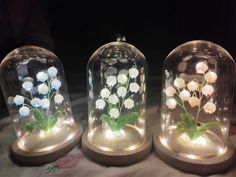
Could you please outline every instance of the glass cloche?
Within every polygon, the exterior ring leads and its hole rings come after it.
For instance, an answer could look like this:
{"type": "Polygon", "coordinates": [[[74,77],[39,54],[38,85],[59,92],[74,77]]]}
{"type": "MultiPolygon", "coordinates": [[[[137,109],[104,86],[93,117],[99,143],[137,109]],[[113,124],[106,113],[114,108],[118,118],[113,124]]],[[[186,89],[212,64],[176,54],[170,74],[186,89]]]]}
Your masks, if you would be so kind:
{"type": "Polygon", "coordinates": [[[4,95],[12,121],[13,126],[17,137],[17,139],[12,145],[12,153],[15,158],[23,162],[31,164],[41,164],[50,161],[52,161],[65,154],[76,145],[82,132],[82,128],[77,126],[73,118],[69,96],[63,67],[58,57],[46,49],[35,46],[24,46],[11,51],[3,60],[0,66],[1,84],[4,95]]]}
{"type": "Polygon", "coordinates": [[[224,169],[232,163],[233,150],[228,141],[228,135],[233,99],[235,76],[235,62],[227,51],[220,46],[211,42],[207,41],[196,40],[185,43],[177,47],[168,55],[163,64],[162,73],[162,90],[161,119],[160,132],[154,138],[156,149],[160,157],[161,157],[169,163],[181,169],[188,171],[202,174],[213,173],[224,169]]]}
{"type": "Polygon", "coordinates": [[[146,132],[145,108],[146,104],[146,92],[147,70],[148,69],[146,60],[143,54],[135,47],[125,42],[119,41],[106,44],[97,49],[91,57],[87,66],[88,101],[88,130],[84,134],[82,139],[83,149],[91,158],[103,163],[111,165],[119,165],[132,163],[141,159],[149,152],[151,144],[150,138],[146,132]]]}

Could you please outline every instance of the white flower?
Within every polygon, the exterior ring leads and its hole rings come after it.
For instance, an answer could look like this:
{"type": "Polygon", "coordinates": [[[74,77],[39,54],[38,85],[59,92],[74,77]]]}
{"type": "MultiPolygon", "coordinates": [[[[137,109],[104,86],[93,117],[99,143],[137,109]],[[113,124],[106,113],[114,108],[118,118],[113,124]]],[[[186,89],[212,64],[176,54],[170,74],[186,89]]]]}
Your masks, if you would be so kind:
{"type": "Polygon", "coordinates": [[[197,90],[199,86],[197,82],[193,80],[194,81],[190,81],[187,85],[188,90],[191,91],[196,91],[197,90]]]}
{"type": "Polygon", "coordinates": [[[167,99],[166,104],[167,105],[169,109],[175,109],[177,104],[176,100],[173,98],[169,98],[171,99],[167,99]]]}
{"type": "Polygon", "coordinates": [[[96,102],[96,109],[98,109],[103,110],[106,104],[104,100],[102,99],[98,99],[96,102]]]}
{"type": "Polygon", "coordinates": [[[192,96],[194,97],[190,97],[188,101],[191,107],[199,106],[200,104],[200,99],[198,97],[192,96]]]}
{"type": "Polygon", "coordinates": [[[216,110],[216,105],[215,104],[211,102],[207,102],[204,106],[204,111],[207,113],[211,114],[215,112],[216,110]]]}
{"type": "Polygon", "coordinates": [[[121,69],[119,72],[119,74],[125,74],[127,76],[129,73],[130,72],[126,69],[121,69]]]}
{"type": "Polygon", "coordinates": [[[207,96],[211,96],[214,92],[214,88],[210,85],[206,84],[202,89],[202,94],[206,96],[207,98],[207,96]]]}
{"type": "Polygon", "coordinates": [[[38,81],[43,82],[45,82],[48,78],[48,74],[46,72],[43,71],[39,72],[36,76],[38,81]]]}
{"type": "Polygon", "coordinates": [[[51,77],[55,77],[56,76],[58,71],[56,67],[52,66],[53,67],[48,68],[47,72],[50,78],[51,77]]]}
{"type": "Polygon", "coordinates": [[[117,78],[118,78],[118,83],[123,84],[125,84],[126,83],[128,79],[126,75],[124,74],[119,74],[117,78]]]}
{"type": "Polygon", "coordinates": [[[129,90],[132,92],[137,93],[139,91],[140,87],[137,83],[130,83],[129,90]]]}
{"type": "Polygon", "coordinates": [[[102,98],[108,98],[110,96],[110,92],[109,89],[105,88],[101,90],[100,94],[102,98]]]}
{"type": "Polygon", "coordinates": [[[117,89],[117,94],[119,97],[123,97],[124,98],[125,97],[127,93],[127,89],[124,87],[122,86],[117,89]]]}
{"type": "Polygon", "coordinates": [[[41,105],[41,100],[38,98],[33,98],[30,102],[33,107],[40,107],[41,105]]]}
{"type": "Polygon", "coordinates": [[[108,76],[106,82],[106,83],[109,87],[113,87],[117,82],[116,76],[110,75],[112,76],[108,76]]]}
{"type": "Polygon", "coordinates": [[[217,79],[217,74],[215,72],[211,71],[207,72],[205,75],[205,79],[207,82],[208,83],[215,83],[215,82],[217,79]]]}
{"type": "Polygon", "coordinates": [[[118,97],[114,94],[110,95],[108,99],[109,103],[113,104],[114,105],[118,103],[119,101],[118,97]]]}
{"type": "Polygon", "coordinates": [[[185,89],[183,89],[180,93],[179,95],[181,99],[181,100],[185,101],[189,100],[190,96],[191,96],[189,92],[190,91],[188,91],[185,89]]]}
{"type": "Polygon", "coordinates": [[[125,100],[124,103],[125,108],[130,109],[132,109],[134,106],[134,101],[131,99],[129,98],[125,100]]]}
{"type": "Polygon", "coordinates": [[[132,79],[136,78],[138,76],[139,72],[136,68],[133,68],[129,69],[129,74],[132,79]]]}
{"type": "Polygon", "coordinates": [[[14,103],[17,105],[22,105],[24,102],[24,97],[20,95],[16,95],[14,98],[14,103]]]}
{"type": "Polygon", "coordinates": [[[38,90],[39,94],[40,94],[44,95],[48,93],[49,89],[47,85],[43,83],[43,84],[38,85],[38,90]]]}
{"type": "Polygon", "coordinates": [[[28,116],[30,113],[30,109],[28,107],[24,106],[22,106],[19,110],[19,114],[22,116],[28,116]]]}
{"type": "Polygon", "coordinates": [[[166,88],[165,92],[167,96],[174,96],[174,95],[176,92],[176,90],[171,86],[170,86],[166,88]]]}
{"type": "Polygon", "coordinates": [[[34,81],[32,77],[25,77],[23,80],[23,82],[28,81],[33,83],[34,81]]]}
{"type": "Polygon", "coordinates": [[[64,98],[61,94],[56,94],[54,97],[54,102],[57,104],[61,104],[63,102],[64,98]]]}
{"type": "Polygon", "coordinates": [[[208,69],[208,66],[203,62],[199,62],[198,64],[197,62],[196,68],[196,72],[200,74],[201,74],[205,73],[208,69]]]}
{"type": "Polygon", "coordinates": [[[109,114],[111,118],[118,118],[120,114],[119,110],[116,108],[112,108],[111,110],[110,108],[109,114]]]}
{"type": "Polygon", "coordinates": [[[51,83],[51,87],[56,90],[58,90],[61,86],[61,82],[57,79],[53,79],[51,83]]]}
{"type": "Polygon", "coordinates": [[[23,88],[27,91],[31,91],[31,90],[33,87],[33,83],[29,81],[25,81],[22,85],[23,88]]]}
{"type": "Polygon", "coordinates": [[[174,85],[178,88],[181,89],[179,88],[184,88],[185,87],[185,83],[184,79],[180,78],[176,78],[174,81],[174,85]]]}
{"type": "MultiPolygon", "coordinates": [[[[43,98],[41,101],[41,107],[47,109],[49,108],[50,104],[50,100],[46,98],[43,98]]],[[[54,98],[55,100],[55,97],[54,98]]]]}

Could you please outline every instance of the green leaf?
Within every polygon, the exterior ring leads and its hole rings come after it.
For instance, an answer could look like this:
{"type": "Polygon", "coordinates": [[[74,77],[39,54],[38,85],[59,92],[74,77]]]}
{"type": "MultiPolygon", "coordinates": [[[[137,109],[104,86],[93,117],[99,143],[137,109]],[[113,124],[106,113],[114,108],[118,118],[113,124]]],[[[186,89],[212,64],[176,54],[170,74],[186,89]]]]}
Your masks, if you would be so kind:
{"type": "Polygon", "coordinates": [[[42,124],[45,124],[47,121],[48,117],[45,112],[38,109],[32,109],[32,110],[34,117],[36,120],[37,121],[42,124]]]}
{"type": "Polygon", "coordinates": [[[40,128],[41,127],[39,123],[37,122],[27,122],[25,126],[25,130],[30,133],[32,133],[34,129],[40,128]]]}

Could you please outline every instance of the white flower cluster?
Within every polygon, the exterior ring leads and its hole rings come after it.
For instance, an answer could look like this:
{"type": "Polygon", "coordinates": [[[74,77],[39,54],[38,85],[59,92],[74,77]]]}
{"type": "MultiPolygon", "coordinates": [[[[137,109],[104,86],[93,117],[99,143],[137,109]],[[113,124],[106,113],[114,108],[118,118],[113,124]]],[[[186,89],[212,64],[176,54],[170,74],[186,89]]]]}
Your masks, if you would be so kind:
{"type": "Polygon", "coordinates": [[[100,94],[100,98],[96,100],[96,109],[104,110],[106,103],[109,105],[108,112],[110,117],[113,118],[117,118],[120,116],[123,106],[123,104],[126,109],[132,109],[134,106],[134,101],[132,100],[133,94],[137,93],[139,91],[140,87],[136,82],[130,80],[137,78],[138,74],[139,76],[139,71],[135,68],[131,68],[128,73],[127,75],[119,72],[118,76],[112,75],[108,76],[106,79],[106,84],[107,86],[101,90],[100,94]]]}
{"type": "MultiPolygon", "coordinates": [[[[196,66],[196,72],[199,74],[203,74],[203,80],[201,84],[198,80],[193,80],[187,83],[186,83],[184,79],[179,77],[174,80],[174,87],[172,86],[167,87],[165,90],[166,95],[169,97],[166,101],[166,104],[169,109],[175,109],[177,105],[178,104],[182,106],[183,107],[184,106],[183,102],[188,102],[191,107],[199,107],[199,110],[201,110],[200,106],[203,98],[205,95],[205,98],[209,98],[213,95],[214,91],[215,91],[213,86],[211,84],[215,83],[217,79],[217,75],[215,72],[208,70],[208,65],[203,62],[199,62],[196,66]],[[180,98],[181,102],[179,104],[177,101],[174,97],[176,95],[180,98]]],[[[215,112],[216,110],[216,106],[212,101],[212,99],[210,99],[204,104],[203,108],[205,112],[211,114],[215,112]]]]}
{"type": "Polygon", "coordinates": [[[26,79],[31,77],[26,77],[23,81],[22,87],[25,91],[30,93],[31,97],[30,99],[21,95],[16,95],[13,100],[14,102],[17,106],[21,105],[20,109],[19,110],[19,114],[22,116],[28,116],[30,113],[30,109],[35,108],[49,109],[50,105],[50,102],[53,96],[55,104],[60,104],[63,102],[64,98],[59,92],[58,94],[59,88],[62,86],[61,81],[56,78],[58,71],[56,67],[52,66],[45,71],[38,72],[36,76],[37,80],[37,81],[41,82],[40,84],[36,86],[38,94],[43,96],[43,98],[42,99],[35,97],[34,96],[33,88],[34,89],[33,83],[33,79],[26,79]]]}

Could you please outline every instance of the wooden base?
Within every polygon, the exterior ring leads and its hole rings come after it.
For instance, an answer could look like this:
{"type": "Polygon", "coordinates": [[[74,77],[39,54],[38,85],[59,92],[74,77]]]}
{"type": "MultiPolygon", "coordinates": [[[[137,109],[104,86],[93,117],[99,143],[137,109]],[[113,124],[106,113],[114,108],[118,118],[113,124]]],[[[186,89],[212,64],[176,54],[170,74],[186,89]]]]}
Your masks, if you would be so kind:
{"type": "Polygon", "coordinates": [[[152,147],[152,139],[151,135],[146,137],[146,139],[142,145],[134,149],[125,151],[119,150],[121,151],[107,151],[97,147],[88,141],[88,130],[85,130],[82,137],[82,149],[85,154],[90,158],[93,160],[106,165],[113,166],[120,166],[129,165],[137,162],[141,160],[147,156],[150,152],[152,147]]]}
{"type": "Polygon", "coordinates": [[[79,142],[82,135],[83,129],[84,128],[80,125],[76,125],[79,127],[76,130],[75,136],[67,141],[67,142],[60,146],[47,151],[39,152],[29,152],[22,149],[18,146],[17,140],[14,141],[11,146],[10,150],[10,154],[13,159],[14,160],[18,163],[22,163],[25,165],[34,166],[41,165],[47,163],[52,162],[63,156],[73,149],[79,142]]]}
{"type": "Polygon", "coordinates": [[[155,133],[153,136],[154,147],[156,152],[157,156],[164,161],[174,167],[184,171],[201,175],[208,175],[223,171],[230,167],[232,164],[234,160],[234,150],[232,144],[229,142],[227,145],[227,149],[225,153],[219,156],[214,157],[207,159],[193,159],[185,157],[183,157],[176,153],[167,149],[160,141],[159,134],[155,133]]]}

